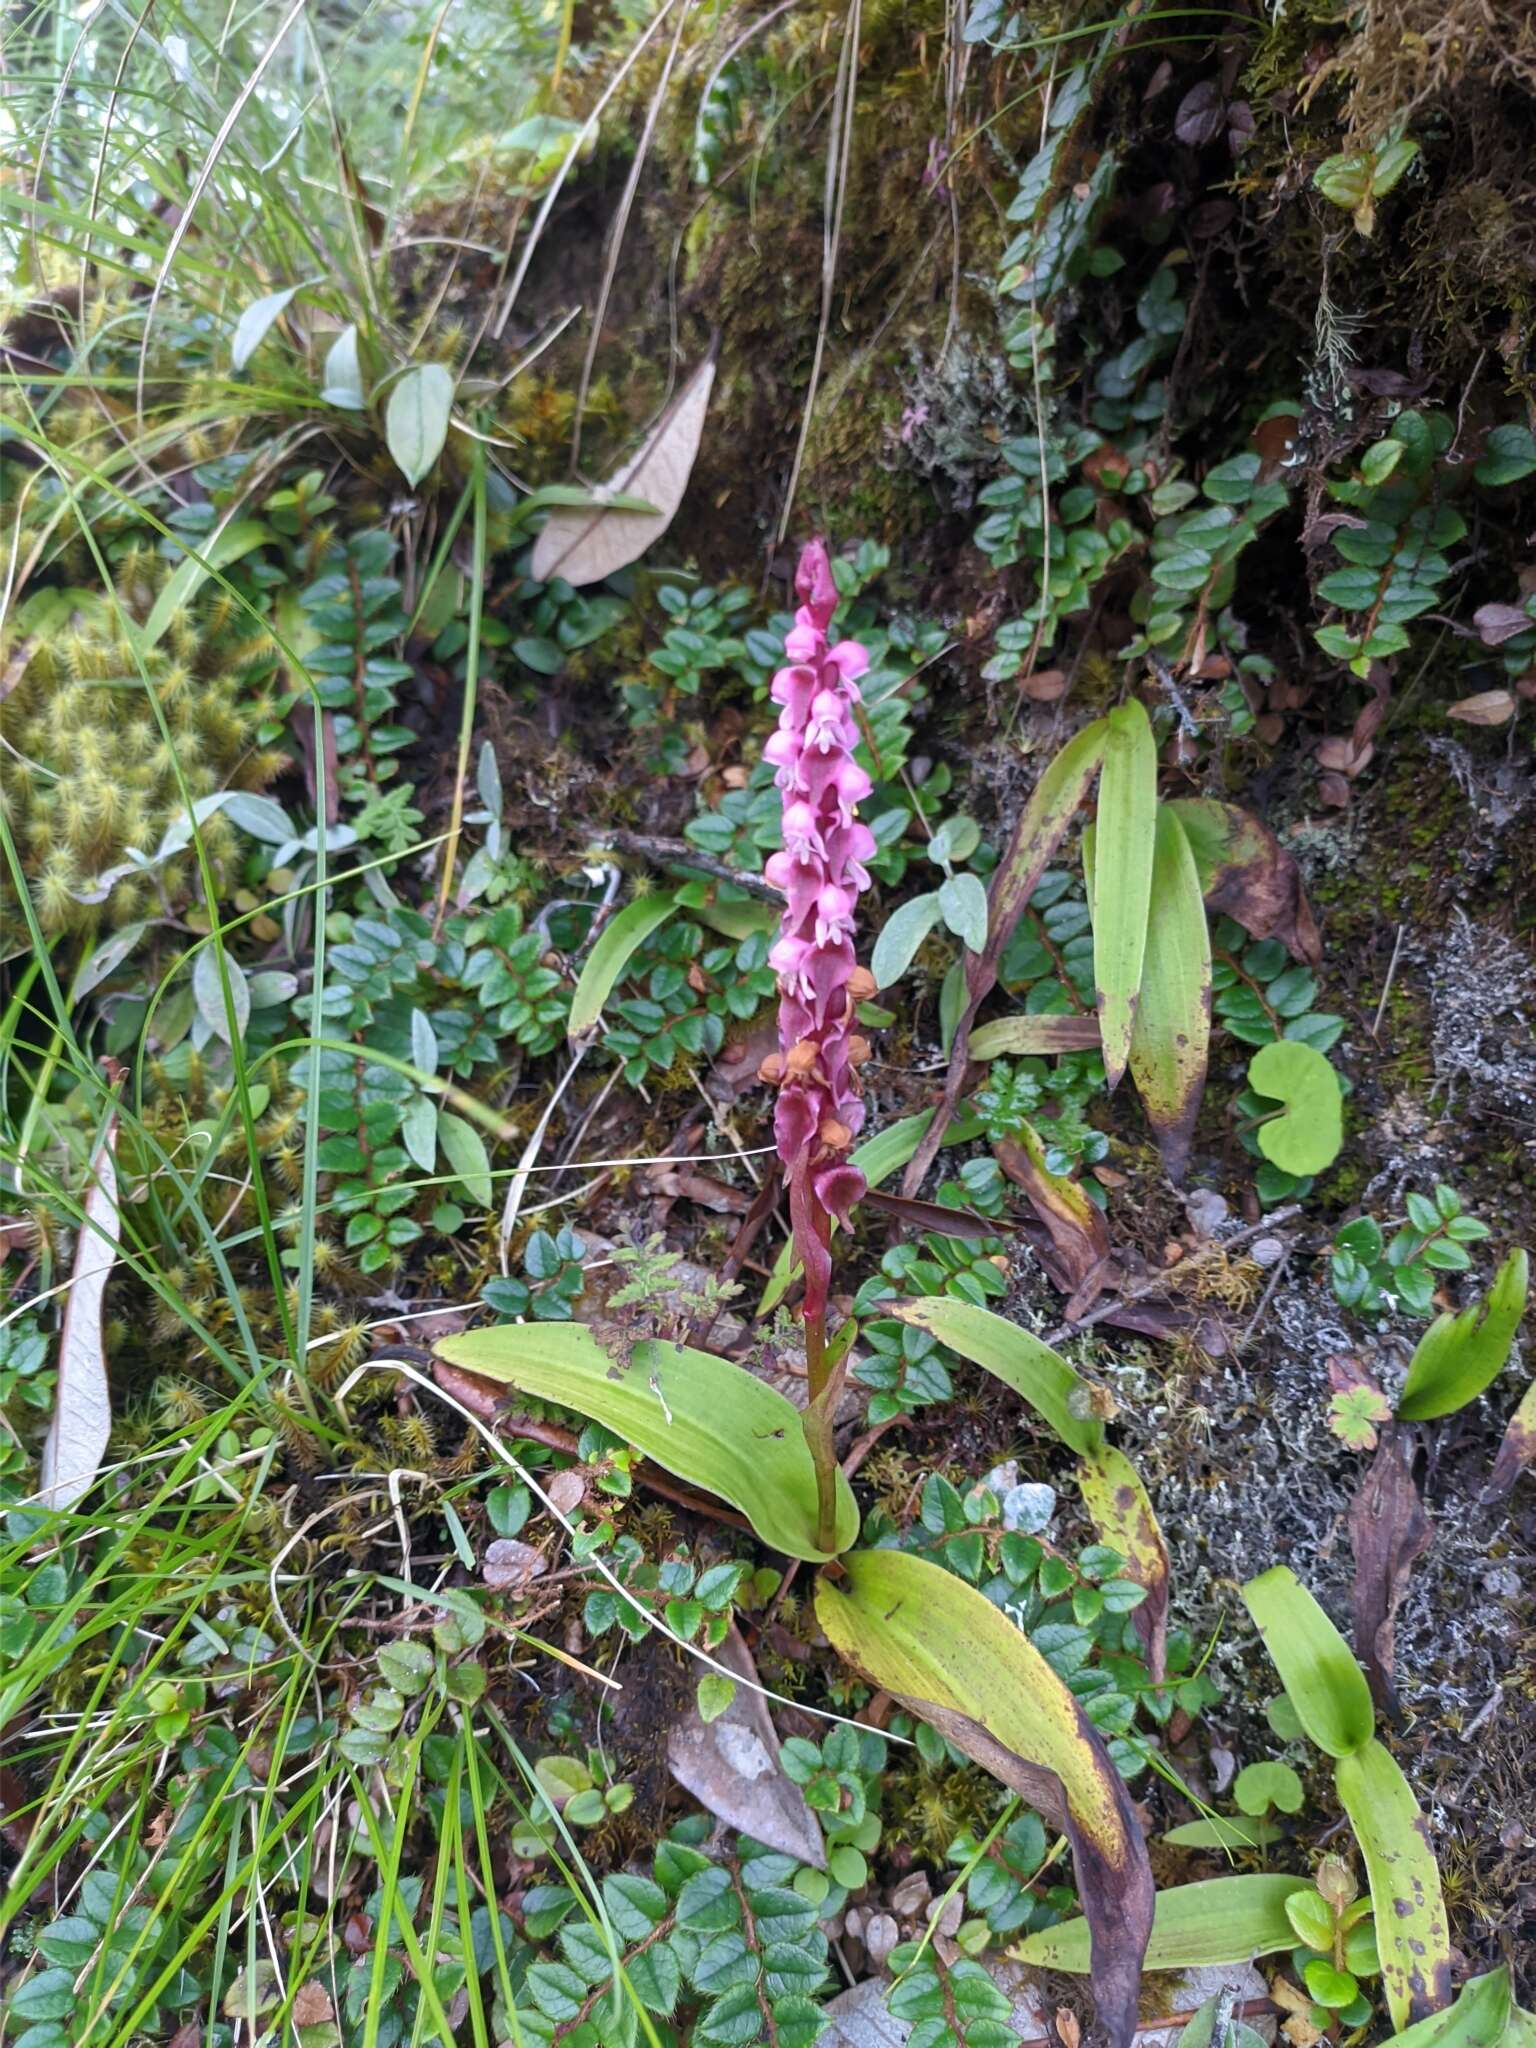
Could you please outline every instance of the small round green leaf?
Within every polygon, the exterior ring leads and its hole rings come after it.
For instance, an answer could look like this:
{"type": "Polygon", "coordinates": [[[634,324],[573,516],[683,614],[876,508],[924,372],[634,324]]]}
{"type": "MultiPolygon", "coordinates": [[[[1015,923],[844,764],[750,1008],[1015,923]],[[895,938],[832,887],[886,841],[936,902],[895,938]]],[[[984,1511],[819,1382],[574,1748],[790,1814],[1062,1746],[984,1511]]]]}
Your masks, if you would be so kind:
{"type": "Polygon", "coordinates": [[[1342,1093],[1338,1076],[1328,1060],[1313,1047],[1297,1041],[1281,1040],[1259,1048],[1249,1065],[1249,1080],[1257,1094],[1284,1104],[1284,1112],[1259,1124],[1256,1136],[1261,1151],[1273,1164],[1294,1175],[1313,1175],[1331,1165],[1342,1146],[1342,1093]]]}

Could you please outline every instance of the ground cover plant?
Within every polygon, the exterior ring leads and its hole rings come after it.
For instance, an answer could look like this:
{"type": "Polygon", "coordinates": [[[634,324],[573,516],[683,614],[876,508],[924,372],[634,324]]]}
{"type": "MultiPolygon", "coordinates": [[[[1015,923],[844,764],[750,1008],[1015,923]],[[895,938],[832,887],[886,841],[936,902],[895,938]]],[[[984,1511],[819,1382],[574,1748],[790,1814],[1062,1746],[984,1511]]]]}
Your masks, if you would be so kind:
{"type": "Polygon", "coordinates": [[[1536,53],[1522,8],[864,5],[196,7],[10,12],[0,231],[0,2040],[17,2048],[669,2048],[1321,2043],[1513,2048],[1536,2039],[1531,1376],[1525,1326],[1536,1120],[1530,723],[1536,676],[1529,130],[1536,53]]]}

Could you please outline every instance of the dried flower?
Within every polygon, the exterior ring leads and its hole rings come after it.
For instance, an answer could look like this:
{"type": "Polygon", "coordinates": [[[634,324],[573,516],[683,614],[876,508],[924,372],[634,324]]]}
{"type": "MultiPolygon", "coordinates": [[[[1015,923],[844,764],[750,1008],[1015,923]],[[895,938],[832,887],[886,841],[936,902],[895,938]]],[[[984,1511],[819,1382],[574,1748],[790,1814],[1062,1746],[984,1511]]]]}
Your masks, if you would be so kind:
{"type": "Polygon", "coordinates": [[[871,791],[870,779],[856,761],[858,678],[868,668],[868,650],[852,639],[829,647],[827,635],[837,598],[826,545],[817,539],[805,547],[798,566],[795,587],[801,603],[786,641],[787,664],[774,677],[771,696],[782,707],[778,727],[764,749],[782,794],[784,848],[767,862],[766,876],[787,897],[780,936],[769,957],[780,982],[780,1089],[775,1116],[776,1139],[786,1175],[796,1247],[805,1275],[805,1321],[820,1328],[830,1279],[830,1217],[847,1225],[850,1206],[864,1191],[864,1177],[844,1156],[864,1118],[854,1064],[868,1049],[851,1031],[858,974],[852,943],[858,896],[871,885],[865,864],[875,851],[873,835],[857,818],[857,806],[871,791]]]}

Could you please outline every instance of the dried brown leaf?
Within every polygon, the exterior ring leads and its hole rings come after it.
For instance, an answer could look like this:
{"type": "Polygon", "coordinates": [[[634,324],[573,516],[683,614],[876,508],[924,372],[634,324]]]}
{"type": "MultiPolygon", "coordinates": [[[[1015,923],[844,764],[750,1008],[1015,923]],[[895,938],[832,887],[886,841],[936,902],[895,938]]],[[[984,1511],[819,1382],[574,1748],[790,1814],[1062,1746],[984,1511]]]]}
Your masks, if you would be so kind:
{"type": "Polygon", "coordinates": [[[111,1425],[111,1404],[104,1349],[103,1304],[106,1285],[116,1261],[121,1229],[115,1156],[117,1121],[115,1113],[91,1162],[91,1186],[85,1200],[61,1335],[54,1412],[42,1451],[39,1492],[44,1504],[60,1510],[72,1507],[93,1484],[107,1447],[111,1425]]]}
{"type": "Polygon", "coordinates": [[[1412,1474],[1410,1440],[1401,1428],[1383,1429],[1379,1447],[1351,1508],[1350,1523],[1355,1562],[1353,1605],[1355,1649],[1380,1709],[1395,1714],[1395,1614],[1405,1593],[1413,1565],[1428,1548],[1434,1535],[1412,1474]]]}
{"type": "Polygon", "coordinates": [[[594,510],[586,508],[559,509],[552,513],[535,544],[531,564],[533,577],[544,583],[557,576],[578,587],[596,582],[635,561],[667,529],[681,504],[699,449],[715,372],[715,359],[712,354],[701,363],[662,414],[640,450],[614,473],[605,487],[609,492],[644,499],[656,508],[652,513],[594,510]]]}
{"type": "Polygon", "coordinates": [[[1496,727],[1507,723],[1514,714],[1517,702],[1512,692],[1504,689],[1496,689],[1475,694],[1447,707],[1447,716],[1470,725],[1485,727],[1496,727]]]}

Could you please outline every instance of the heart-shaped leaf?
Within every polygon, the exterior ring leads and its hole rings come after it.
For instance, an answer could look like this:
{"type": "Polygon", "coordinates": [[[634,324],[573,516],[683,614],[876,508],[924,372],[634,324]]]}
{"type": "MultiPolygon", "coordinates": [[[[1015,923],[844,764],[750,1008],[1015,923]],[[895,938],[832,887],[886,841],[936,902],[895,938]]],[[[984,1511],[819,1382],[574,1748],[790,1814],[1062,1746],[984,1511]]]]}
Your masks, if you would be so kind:
{"type": "Polygon", "coordinates": [[[1284,1113],[1267,1119],[1258,1126],[1257,1141],[1264,1156],[1285,1172],[1302,1176],[1318,1173],[1333,1163],[1342,1145],[1342,1092],[1337,1074],[1325,1056],[1309,1044],[1282,1039],[1258,1049],[1249,1065],[1249,1080],[1256,1093],[1285,1105],[1284,1113]]]}

